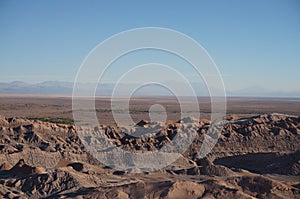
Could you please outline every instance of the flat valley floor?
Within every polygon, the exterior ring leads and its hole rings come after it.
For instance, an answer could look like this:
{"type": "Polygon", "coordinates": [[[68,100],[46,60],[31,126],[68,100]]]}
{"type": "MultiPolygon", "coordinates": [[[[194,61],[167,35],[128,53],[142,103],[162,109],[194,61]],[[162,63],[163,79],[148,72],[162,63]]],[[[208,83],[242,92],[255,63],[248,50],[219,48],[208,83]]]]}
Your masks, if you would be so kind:
{"type": "MultiPolygon", "coordinates": [[[[7,117],[41,118],[64,118],[68,120],[72,120],[72,98],[65,96],[55,96],[51,95],[47,96],[37,95],[7,95],[0,95],[0,115],[7,117]]],[[[227,115],[231,115],[233,114],[239,117],[247,117],[262,114],[277,113],[300,116],[300,98],[266,98],[244,97],[229,97],[227,100],[227,115]]],[[[167,115],[167,120],[176,121],[181,118],[179,101],[175,98],[167,97],[136,97],[131,99],[129,108],[131,117],[136,123],[143,119],[144,120],[150,120],[149,115],[149,108],[155,104],[161,104],[166,109],[167,115]]],[[[111,111],[111,102],[109,98],[105,97],[97,97],[95,103],[96,111],[100,124],[109,125],[114,125],[115,123],[111,111]]],[[[210,119],[210,114],[211,109],[210,98],[206,97],[198,97],[201,118],[210,119]]],[[[188,97],[184,102],[188,106],[189,102],[188,97]]]]}

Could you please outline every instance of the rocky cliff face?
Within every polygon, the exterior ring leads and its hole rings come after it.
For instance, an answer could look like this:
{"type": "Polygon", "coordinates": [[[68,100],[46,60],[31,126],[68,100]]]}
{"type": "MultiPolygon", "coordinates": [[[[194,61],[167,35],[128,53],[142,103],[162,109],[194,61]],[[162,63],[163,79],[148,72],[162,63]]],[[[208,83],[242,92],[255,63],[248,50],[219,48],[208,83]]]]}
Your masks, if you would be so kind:
{"type": "Polygon", "coordinates": [[[157,171],[137,173],[112,169],[102,164],[94,158],[83,144],[74,126],[55,124],[17,118],[10,118],[0,117],[0,198],[76,198],[216,198],[300,198],[300,117],[278,114],[271,114],[245,118],[228,117],[223,126],[218,142],[209,155],[201,160],[199,153],[202,143],[211,123],[207,120],[194,121],[193,119],[187,119],[190,125],[183,125],[180,121],[165,125],[143,121],[138,123],[134,132],[108,126],[96,127],[90,131],[101,130],[107,138],[116,146],[135,153],[145,153],[159,149],[170,142],[181,133],[180,128],[195,128],[196,132],[193,142],[177,160],[167,167],[157,171]],[[139,127],[144,127],[148,135],[136,137],[139,127]],[[163,127],[161,131],[158,127],[163,127]]]}

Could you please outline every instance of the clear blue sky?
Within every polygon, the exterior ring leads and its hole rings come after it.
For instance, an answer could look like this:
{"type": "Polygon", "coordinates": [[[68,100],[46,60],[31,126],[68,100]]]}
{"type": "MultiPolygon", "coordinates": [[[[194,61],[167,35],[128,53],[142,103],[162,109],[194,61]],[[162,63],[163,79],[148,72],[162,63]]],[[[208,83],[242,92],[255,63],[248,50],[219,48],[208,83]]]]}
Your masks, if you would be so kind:
{"type": "Polygon", "coordinates": [[[170,28],[185,33],[200,43],[208,52],[214,60],[222,73],[226,87],[230,90],[236,90],[251,87],[263,87],[267,89],[278,91],[300,91],[300,1],[294,0],[282,0],[216,1],[212,0],[202,1],[160,1],[156,0],[146,1],[79,1],[75,0],[29,1],[1,0],[0,5],[0,82],[4,82],[18,80],[30,82],[38,82],[50,80],[73,81],[80,64],[89,52],[100,42],[112,35],[124,30],[141,27],[152,26],[170,28]]]}

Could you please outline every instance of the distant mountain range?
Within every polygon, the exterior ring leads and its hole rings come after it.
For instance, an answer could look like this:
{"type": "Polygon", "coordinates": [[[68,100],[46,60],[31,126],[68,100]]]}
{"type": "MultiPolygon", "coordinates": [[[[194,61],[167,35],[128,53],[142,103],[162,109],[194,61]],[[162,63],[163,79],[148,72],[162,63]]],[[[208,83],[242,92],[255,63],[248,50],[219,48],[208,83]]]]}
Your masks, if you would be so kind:
{"type": "Polygon", "coordinates": [[[32,94],[68,94],[72,93],[72,91],[73,83],[69,82],[67,82],[47,81],[35,84],[30,84],[25,82],[19,81],[13,81],[15,82],[5,83],[0,83],[0,92],[3,93],[32,94]]]}
{"type": "MultiPolygon", "coordinates": [[[[14,81],[12,82],[0,82],[0,94],[52,94],[71,95],[73,91],[73,82],[55,81],[46,81],[39,83],[28,83],[20,81],[14,81]]],[[[267,89],[259,87],[252,87],[235,91],[226,90],[228,96],[242,96],[275,97],[300,97],[300,91],[296,92],[291,92],[271,91],[267,89]]],[[[168,95],[172,95],[171,92],[168,92],[164,89],[158,87],[154,85],[148,86],[138,90],[134,95],[143,96],[148,96],[150,95],[155,96],[168,95]]],[[[110,83],[103,83],[98,85],[96,92],[97,95],[111,95],[116,84],[110,83]]],[[[192,86],[198,96],[208,96],[209,93],[205,85],[200,83],[191,83],[192,86]]],[[[126,84],[118,85],[120,89],[119,95],[128,95],[130,89],[135,88],[140,86],[137,84],[132,83],[126,84]]],[[[175,81],[170,84],[180,90],[179,95],[185,96],[190,95],[181,83],[175,81]]],[[[81,83],[80,88],[84,90],[91,87],[94,84],[88,83],[81,83]]]]}
{"type": "MultiPolygon", "coordinates": [[[[0,83],[0,93],[11,94],[56,94],[71,95],[73,91],[73,82],[51,81],[47,81],[39,83],[34,84],[30,84],[25,82],[17,81],[7,83],[0,83]]],[[[137,90],[134,94],[140,96],[148,96],[150,95],[155,96],[168,95],[172,95],[171,92],[156,85],[150,85],[152,86],[147,86],[137,90]]],[[[115,85],[116,84],[110,83],[102,83],[97,86],[96,93],[98,95],[112,95],[115,85]]],[[[118,84],[119,90],[118,95],[128,95],[134,88],[138,88],[140,84],[129,83],[127,84],[118,84]]],[[[177,94],[180,95],[185,96],[190,95],[184,87],[185,86],[177,82],[168,82],[174,89],[175,87],[181,92],[177,94]]],[[[193,84],[192,86],[196,91],[197,94],[203,96],[207,96],[208,92],[205,86],[200,84],[193,84]]],[[[95,85],[91,83],[80,83],[79,86],[82,92],[82,93],[89,88],[93,87],[95,85]]]]}

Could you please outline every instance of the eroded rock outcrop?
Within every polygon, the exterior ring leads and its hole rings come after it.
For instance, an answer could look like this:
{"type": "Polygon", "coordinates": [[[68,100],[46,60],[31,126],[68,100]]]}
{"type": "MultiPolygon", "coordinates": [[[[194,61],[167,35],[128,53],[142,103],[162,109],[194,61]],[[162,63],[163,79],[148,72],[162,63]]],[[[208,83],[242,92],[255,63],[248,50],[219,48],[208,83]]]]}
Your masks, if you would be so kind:
{"type": "Polygon", "coordinates": [[[277,114],[268,114],[249,118],[227,117],[222,127],[218,142],[206,158],[198,158],[201,146],[212,123],[207,120],[196,120],[191,118],[164,125],[143,120],[130,130],[107,126],[96,127],[87,130],[91,132],[101,132],[114,147],[119,147],[130,152],[141,153],[158,150],[178,137],[182,140],[191,138],[183,132],[186,130],[193,129],[192,143],[178,159],[170,165],[158,171],[134,173],[134,169],[126,171],[116,170],[101,164],[91,155],[81,139],[74,126],[55,124],[18,118],[10,118],[0,117],[0,198],[96,198],[256,198],[300,198],[300,154],[300,117],[277,114]],[[145,131],[145,135],[141,136],[145,131]]]}

